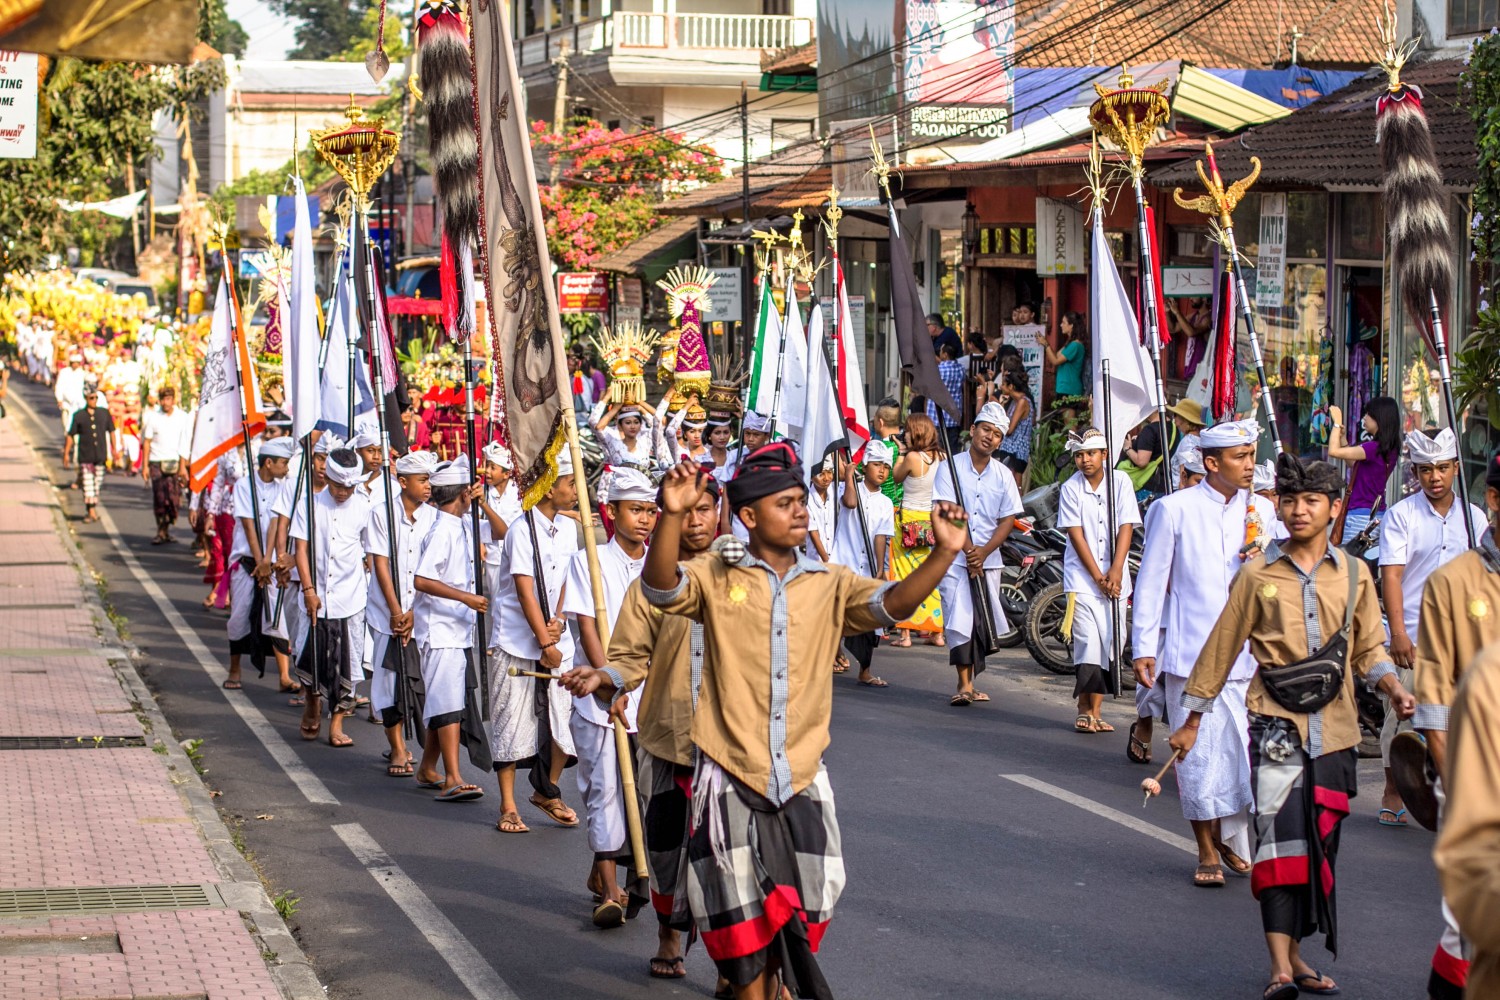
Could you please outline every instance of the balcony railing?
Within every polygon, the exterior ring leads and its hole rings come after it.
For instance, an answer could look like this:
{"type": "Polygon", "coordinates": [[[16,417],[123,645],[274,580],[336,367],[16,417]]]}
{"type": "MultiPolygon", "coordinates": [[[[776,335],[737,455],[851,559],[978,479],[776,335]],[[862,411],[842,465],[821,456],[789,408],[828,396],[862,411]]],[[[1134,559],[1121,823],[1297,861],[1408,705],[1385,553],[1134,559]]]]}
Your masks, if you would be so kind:
{"type": "Polygon", "coordinates": [[[607,50],[638,49],[738,50],[744,53],[783,49],[812,42],[814,29],[811,19],[778,15],[726,14],[676,14],[619,12],[607,17],[585,21],[525,37],[517,41],[521,66],[547,64],[566,47],[573,53],[607,50]]]}

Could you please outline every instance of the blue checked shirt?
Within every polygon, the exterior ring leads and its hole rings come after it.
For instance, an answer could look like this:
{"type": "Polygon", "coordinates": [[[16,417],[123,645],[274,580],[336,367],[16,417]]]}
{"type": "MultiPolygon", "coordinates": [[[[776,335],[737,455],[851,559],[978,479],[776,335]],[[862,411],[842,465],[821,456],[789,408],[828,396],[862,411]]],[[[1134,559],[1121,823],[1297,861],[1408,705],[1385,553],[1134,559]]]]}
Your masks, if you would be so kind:
{"type": "MultiPolygon", "coordinates": [[[[959,360],[939,360],[938,365],[939,374],[943,383],[956,403],[962,407],[963,403],[966,378],[966,368],[959,360]]],[[[927,414],[937,426],[947,428],[957,426],[959,421],[949,415],[930,399],[926,405],[927,414]]]]}

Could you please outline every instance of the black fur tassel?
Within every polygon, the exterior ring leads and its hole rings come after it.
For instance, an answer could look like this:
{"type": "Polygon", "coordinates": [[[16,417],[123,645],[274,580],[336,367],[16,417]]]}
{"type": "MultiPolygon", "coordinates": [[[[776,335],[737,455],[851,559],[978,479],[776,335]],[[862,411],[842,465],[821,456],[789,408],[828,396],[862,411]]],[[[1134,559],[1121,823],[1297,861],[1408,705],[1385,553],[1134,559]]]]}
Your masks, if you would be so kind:
{"type": "Polygon", "coordinates": [[[427,1],[419,21],[419,66],[429,129],[429,152],[442,219],[443,267],[457,292],[455,303],[445,303],[445,318],[455,339],[466,339],[474,328],[472,254],[479,236],[478,149],[474,115],[472,58],[457,5],[450,0],[427,1]]]}
{"type": "Polygon", "coordinates": [[[1430,294],[1436,295],[1440,316],[1446,316],[1456,269],[1449,213],[1450,199],[1443,190],[1442,177],[1420,91],[1415,86],[1403,84],[1377,101],[1377,140],[1380,152],[1387,225],[1403,302],[1412,320],[1431,338],[1430,294]]]}

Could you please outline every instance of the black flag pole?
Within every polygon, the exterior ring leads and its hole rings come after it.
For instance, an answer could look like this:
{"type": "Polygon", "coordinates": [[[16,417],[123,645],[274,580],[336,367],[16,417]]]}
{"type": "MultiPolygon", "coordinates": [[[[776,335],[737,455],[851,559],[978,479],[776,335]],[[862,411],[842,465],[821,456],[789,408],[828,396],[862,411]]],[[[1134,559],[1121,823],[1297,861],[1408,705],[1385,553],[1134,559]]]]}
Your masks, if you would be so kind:
{"type": "MultiPolygon", "coordinates": [[[[1116,508],[1114,482],[1115,473],[1111,459],[1114,454],[1111,391],[1110,361],[1104,358],[1101,362],[1103,394],[1104,433],[1106,444],[1104,468],[1106,499],[1106,535],[1104,548],[1106,564],[1103,569],[1107,578],[1109,568],[1113,566],[1114,553],[1118,532],[1118,512],[1116,508]]],[[[1106,667],[1111,681],[1111,690],[1115,699],[1121,698],[1122,680],[1121,652],[1119,648],[1120,612],[1120,600],[1118,596],[1110,596],[1110,623],[1106,634],[1108,638],[1108,662],[1106,667]]],[[[1166,478],[1171,478],[1169,466],[1166,478]]]]}

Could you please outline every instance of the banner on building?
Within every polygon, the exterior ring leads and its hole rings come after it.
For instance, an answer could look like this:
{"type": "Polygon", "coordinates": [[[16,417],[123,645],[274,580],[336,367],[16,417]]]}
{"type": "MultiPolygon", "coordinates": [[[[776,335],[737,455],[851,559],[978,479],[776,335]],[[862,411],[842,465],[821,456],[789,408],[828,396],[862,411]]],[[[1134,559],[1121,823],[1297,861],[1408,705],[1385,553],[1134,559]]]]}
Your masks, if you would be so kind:
{"type": "Polygon", "coordinates": [[[36,155],[38,114],[39,72],[38,56],[34,53],[0,50],[0,159],[33,159],[36,155]]]}
{"type": "Polygon", "coordinates": [[[743,270],[737,267],[709,268],[715,276],[715,281],[708,291],[708,304],[702,315],[703,322],[738,322],[743,320],[743,270]]]}
{"type": "Polygon", "coordinates": [[[1286,228],[1286,195],[1282,193],[1261,194],[1261,208],[1255,288],[1255,303],[1258,308],[1280,308],[1284,305],[1287,233],[1286,228]]]}
{"type": "Polygon", "coordinates": [[[1085,273],[1084,252],[1084,215],[1081,209],[1068,202],[1046,198],[1036,198],[1036,271],[1039,276],[1052,276],[1085,273]]]}
{"type": "Polygon", "coordinates": [[[606,276],[603,272],[565,272],[558,275],[558,300],[560,313],[608,313],[610,300],[606,276]]]}
{"type": "Polygon", "coordinates": [[[1162,284],[1164,298],[1211,298],[1213,294],[1213,267],[1181,266],[1163,266],[1162,271],[1162,284]]]}
{"type": "Polygon", "coordinates": [[[1037,338],[1045,334],[1045,327],[1040,324],[1027,324],[1023,325],[1002,325],[1003,343],[1016,347],[1020,353],[1022,365],[1034,390],[1042,385],[1043,365],[1043,347],[1037,338]]]}
{"type": "Polygon", "coordinates": [[[982,0],[897,0],[897,13],[905,45],[901,56],[902,89],[909,112],[908,135],[911,142],[938,141],[946,143],[981,142],[1008,133],[1014,93],[1011,69],[1015,40],[1014,4],[982,0]]]}

